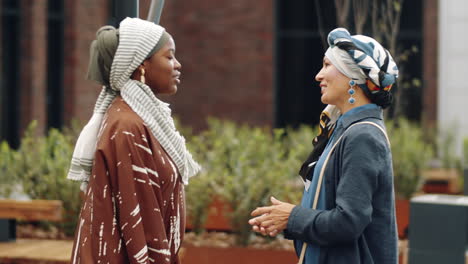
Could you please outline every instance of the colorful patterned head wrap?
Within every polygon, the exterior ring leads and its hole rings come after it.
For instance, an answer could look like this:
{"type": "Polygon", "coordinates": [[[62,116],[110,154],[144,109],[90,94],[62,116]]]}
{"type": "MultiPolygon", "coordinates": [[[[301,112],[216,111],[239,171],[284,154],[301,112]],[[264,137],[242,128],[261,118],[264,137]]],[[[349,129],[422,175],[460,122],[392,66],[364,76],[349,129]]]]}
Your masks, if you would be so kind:
{"type": "MultiPolygon", "coordinates": [[[[384,108],[388,107],[392,101],[392,96],[390,92],[392,86],[398,77],[398,69],[390,53],[385,49],[374,39],[363,35],[357,35],[351,36],[349,32],[343,28],[337,28],[329,33],[328,38],[328,42],[330,46],[325,55],[339,71],[349,78],[354,80],[370,99],[374,103],[384,108]]],[[[338,108],[334,105],[328,105],[322,112],[320,117],[319,132],[312,142],[314,148],[306,160],[301,167],[299,174],[304,181],[311,180],[311,171],[313,171],[314,165],[322,153],[336,125],[336,121],[341,114],[338,108]]]]}
{"type": "Polygon", "coordinates": [[[345,28],[337,28],[330,32],[328,36],[328,42],[330,46],[326,52],[325,55],[339,71],[348,77],[354,80],[370,99],[374,103],[384,108],[388,107],[392,101],[392,96],[390,91],[398,76],[398,69],[396,64],[389,52],[379,43],[374,39],[363,35],[351,35],[345,28]]]}

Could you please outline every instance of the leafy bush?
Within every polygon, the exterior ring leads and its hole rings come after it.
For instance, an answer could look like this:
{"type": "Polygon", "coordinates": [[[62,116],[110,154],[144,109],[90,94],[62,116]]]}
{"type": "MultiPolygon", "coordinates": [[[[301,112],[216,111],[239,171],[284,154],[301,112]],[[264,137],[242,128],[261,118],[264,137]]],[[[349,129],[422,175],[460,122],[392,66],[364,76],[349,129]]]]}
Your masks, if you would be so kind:
{"type": "MultiPolygon", "coordinates": [[[[193,178],[187,189],[187,202],[188,214],[191,218],[197,231],[201,231],[207,215],[209,205],[215,196],[219,197],[226,202],[233,211],[229,216],[231,224],[238,236],[238,244],[243,245],[248,244],[252,234],[251,228],[247,223],[251,211],[258,206],[269,205],[269,197],[271,196],[297,204],[302,193],[302,184],[297,182],[297,177],[300,166],[312,147],[311,142],[316,132],[309,127],[301,127],[297,129],[280,129],[272,130],[267,128],[240,126],[228,121],[210,120],[208,129],[200,134],[188,140],[189,147],[205,170],[198,176],[193,178]]],[[[425,141],[423,132],[421,127],[404,119],[387,122],[388,133],[392,144],[393,163],[395,178],[395,189],[398,197],[409,198],[418,188],[422,182],[421,173],[433,156],[431,145],[425,141]]]]}
{"type": "Polygon", "coordinates": [[[18,184],[22,187],[22,191],[32,199],[62,200],[64,209],[63,221],[59,223],[50,223],[57,226],[69,236],[73,235],[81,204],[79,193],[79,184],[66,179],[71,156],[76,138],[72,130],[68,130],[68,133],[62,133],[56,129],[51,129],[46,136],[36,136],[38,134],[36,122],[32,122],[27,129],[18,150],[10,149],[4,141],[1,146],[0,153],[2,160],[0,164],[0,169],[2,173],[2,177],[8,180],[10,187],[3,190],[2,195],[6,197],[10,195],[12,189],[18,184]]]}
{"type": "MultiPolygon", "coordinates": [[[[297,171],[310,150],[313,133],[311,129],[304,127],[297,130],[273,130],[266,128],[241,126],[231,122],[212,119],[209,123],[209,128],[197,135],[188,134],[188,145],[195,157],[203,165],[203,171],[192,180],[187,188],[187,208],[188,214],[196,230],[202,231],[209,205],[215,197],[224,201],[233,211],[229,216],[231,224],[238,235],[238,243],[244,245],[248,243],[252,232],[247,222],[250,217],[250,212],[258,206],[269,205],[269,197],[273,195],[279,199],[298,204],[303,186],[297,184],[297,171]]],[[[74,145],[81,126],[76,124],[71,128],[65,128],[62,133],[56,129],[51,129],[46,136],[38,136],[36,121],[32,122],[21,141],[19,149],[11,149],[5,141],[0,146],[0,169],[2,185],[0,195],[8,197],[13,189],[19,185],[25,194],[32,199],[56,199],[64,202],[64,221],[60,223],[53,223],[68,235],[73,235],[81,205],[79,183],[65,179],[74,145]]],[[[190,132],[187,128],[182,127],[182,131],[190,132]]]]}
{"type": "Polygon", "coordinates": [[[11,166],[10,166],[13,162],[13,155],[14,151],[10,147],[7,142],[1,142],[0,145],[0,182],[3,184],[0,188],[0,197],[9,197],[15,189],[18,189],[18,186],[16,182],[16,179],[11,172],[11,166]]]}
{"type": "Polygon", "coordinates": [[[464,137],[463,140],[463,166],[464,168],[468,168],[468,137],[464,137]]]}
{"type": "Polygon", "coordinates": [[[457,144],[456,140],[457,136],[456,131],[459,129],[454,125],[450,127],[440,127],[437,138],[435,139],[437,150],[437,156],[440,161],[443,168],[453,168],[457,169],[462,174],[462,159],[455,149],[457,149],[456,144],[457,144]]]}
{"type": "Polygon", "coordinates": [[[397,196],[406,199],[410,198],[413,193],[415,193],[422,183],[422,170],[427,168],[429,160],[433,157],[433,151],[430,144],[425,142],[422,128],[418,125],[412,123],[405,119],[401,118],[396,120],[386,123],[388,134],[390,138],[393,161],[395,189],[397,196]]]}
{"type": "MultiPolygon", "coordinates": [[[[464,185],[464,174],[463,169],[464,165],[463,158],[463,153],[457,152],[457,136],[458,127],[454,122],[450,125],[446,126],[440,126],[437,132],[436,137],[431,141],[435,142],[435,147],[437,155],[438,167],[446,172],[457,176],[457,186],[451,190],[455,192],[463,191],[464,185]]],[[[464,143],[462,142],[462,150],[464,147],[464,143]]]]}
{"type": "MultiPolygon", "coordinates": [[[[196,135],[191,134],[187,128],[182,128],[186,133],[188,147],[196,159],[203,166],[203,171],[191,180],[186,192],[188,217],[197,231],[202,232],[210,204],[215,197],[225,202],[233,210],[228,216],[234,231],[238,236],[237,243],[241,245],[247,245],[253,236],[248,220],[252,210],[259,206],[270,205],[269,196],[295,204],[299,203],[303,187],[298,177],[298,170],[312,147],[311,143],[316,131],[305,126],[294,129],[272,129],[265,127],[252,127],[214,119],[210,119],[208,129],[196,135]]],[[[23,191],[33,199],[57,199],[63,201],[65,210],[64,222],[56,224],[69,235],[73,235],[81,204],[79,197],[79,183],[67,180],[66,175],[69,165],[70,159],[80,126],[75,124],[72,128],[66,129],[61,132],[55,129],[50,130],[46,136],[37,137],[36,125],[34,121],[29,127],[18,150],[13,150],[4,142],[0,144],[0,179],[2,183],[0,195],[8,196],[17,184],[21,184],[23,191]]],[[[394,122],[387,122],[388,133],[391,139],[395,174],[395,188],[398,196],[409,197],[416,190],[421,180],[421,171],[426,165],[433,153],[429,145],[424,142],[422,128],[403,119],[399,119],[394,122]]]]}
{"type": "Polygon", "coordinates": [[[312,130],[304,127],[298,131],[277,129],[273,130],[266,128],[237,125],[233,122],[210,119],[209,124],[209,129],[188,140],[189,147],[205,170],[198,176],[192,179],[187,189],[187,199],[188,213],[197,229],[201,230],[207,214],[207,208],[215,195],[226,203],[232,210],[228,217],[233,228],[238,236],[237,243],[241,245],[247,245],[252,234],[250,225],[246,222],[250,219],[250,212],[258,206],[269,205],[269,197],[273,195],[278,199],[298,203],[302,192],[302,186],[297,184],[299,167],[311,148],[312,130]],[[308,138],[301,142],[297,138],[308,138]]]}

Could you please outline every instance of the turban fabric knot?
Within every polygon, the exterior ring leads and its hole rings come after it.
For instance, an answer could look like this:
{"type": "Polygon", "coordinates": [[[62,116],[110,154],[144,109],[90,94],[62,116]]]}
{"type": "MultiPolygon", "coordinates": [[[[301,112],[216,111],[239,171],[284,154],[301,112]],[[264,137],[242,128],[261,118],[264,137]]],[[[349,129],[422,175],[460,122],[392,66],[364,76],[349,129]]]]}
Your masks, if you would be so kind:
{"type": "Polygon", "coordinates": [[[348,77],[354,80],[370,99],[374,103],[384,108],[388,107],[392,101],[391,89],[393,85],[398,77],[398,68],[390,53],[378,42],[374,39],[370,37],[362,35],[351,35],[345,28],[337,28],[329,33],[328,38],[328,43],[330,46],[326,52],[325,55],[339,71],[348,77]]]}

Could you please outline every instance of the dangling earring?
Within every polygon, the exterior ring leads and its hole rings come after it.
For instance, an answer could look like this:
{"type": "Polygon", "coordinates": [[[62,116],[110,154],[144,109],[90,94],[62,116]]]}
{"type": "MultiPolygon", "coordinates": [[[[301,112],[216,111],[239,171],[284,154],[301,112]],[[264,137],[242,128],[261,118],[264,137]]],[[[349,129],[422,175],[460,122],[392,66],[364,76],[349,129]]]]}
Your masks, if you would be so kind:
{"type": "Polygon", "coordinates": [[[142,66],[142,68],[140,68],[140,82],[144,84],[145,84],[145,70],[142,66]]]}
{"type": "Polygon", "coordinates": [[[355,85],[356,84],[354,80],[350,80],[349,82],[350,88],[348,90],[348,94],[350,95],[350,99],[349,97],[348,101],[350,104],[354,104],[356,100],[354,97],[355,91],[355,89],[353,88],[355,85]]]}

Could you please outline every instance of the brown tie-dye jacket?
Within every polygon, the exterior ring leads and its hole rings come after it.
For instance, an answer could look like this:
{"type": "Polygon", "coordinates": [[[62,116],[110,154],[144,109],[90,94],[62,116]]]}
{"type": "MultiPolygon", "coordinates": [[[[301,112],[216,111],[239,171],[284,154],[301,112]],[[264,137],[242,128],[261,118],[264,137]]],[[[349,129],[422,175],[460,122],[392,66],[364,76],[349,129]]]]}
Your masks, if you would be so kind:
{"type": "Polygon", "coordinates": [[[185,222],[184,187],[175,165],[140,117],[123,101],[121,97],[117,97],[108,110],[101,129],[92,173],[76,230],[71,263],[100,263],[104,264],[135,263],[179,263],[177,254],[184,236],[185,222]]]}

